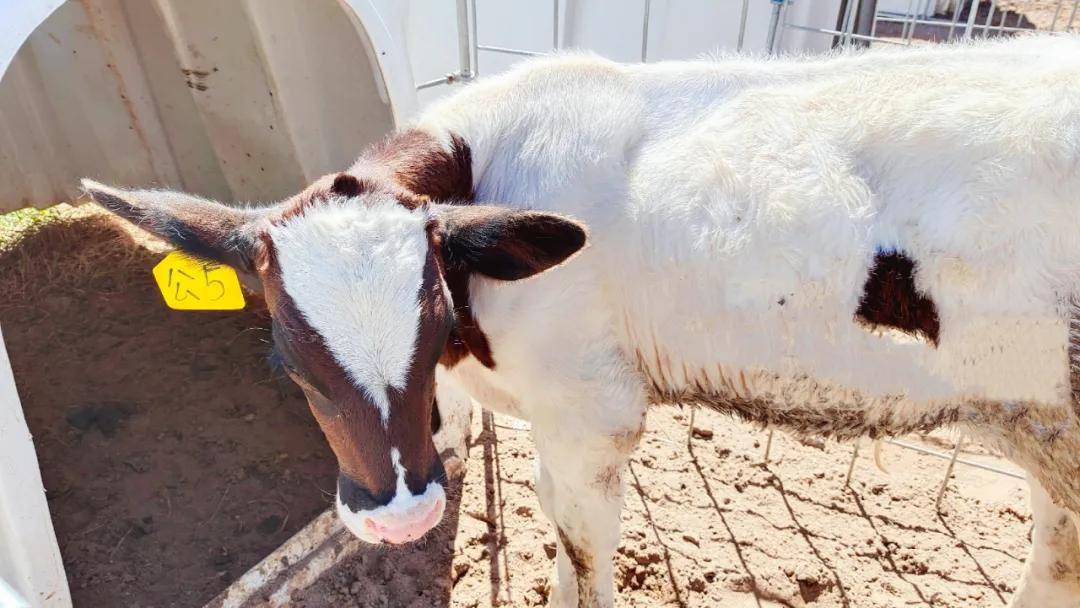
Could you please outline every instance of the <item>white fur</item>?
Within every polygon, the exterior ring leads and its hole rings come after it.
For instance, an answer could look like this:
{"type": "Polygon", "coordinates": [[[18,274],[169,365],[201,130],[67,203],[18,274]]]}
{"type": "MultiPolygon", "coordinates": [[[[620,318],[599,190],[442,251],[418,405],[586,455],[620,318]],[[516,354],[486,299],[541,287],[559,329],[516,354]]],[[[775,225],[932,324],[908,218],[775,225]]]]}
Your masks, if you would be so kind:
{"type": "MultiPolygon", "coordinates": [[[[875,51],[816,59],[722,58],[716,61],[623,66],[595,57],[574,55],[530,61],[503,75],[475,83],[429,110],[417,124],[445,139],[456,133],[470,145],[478,200],[573,215],[590,226],[590,248],[570,263],[534,279],[510,284],[475,278],[471,286],[473,312],[489,338],[497,364],[495,371],[462,365],[459,375],[477,398],[488,396],[533,421],[540,457],[542,505],[569,539],[593,551],[595,572],[608,572],[620,497],[599,491],[593,477],[626,461],[625,441],[640,423],[651,382],[670,394],[702,389],[721,396],[764,400],[781,409],[817,404],[861,410],[870,419],[916,420],[950,404],[1021,399],[1054,408],[1069,407],[1068,302],[1080,276],[1080,38],[1028,37],[1002,42],[875,51]],[[894,332],[868,330],[852,318],[877,250],[900,250],[917,262],[917,284],[936,304],[942,327],[938,346],[894,332]]],[[[561,584],[553,600],[573,604],[577,589],[565,580],[571,565],[560,551],[561,584]]],[[[610,605],[610,581],[597,574],[591,586],[601,605],[610,605]]]]}
{"type": "Polygon", "coordinates": [[[422,504],[434,504],[437,500],[441,506],[438,515],[434,520],[439,522],[445,509],[446,499],[444,489],[442,485],[434,481],[429,482],[422,494],[413,495],[405,482],[405,468],[400,462],[400,451],[396,448],[392,448],[390,454],[397,478],[395,494],[389,503],[370,510],[353,511],[343,503],[339,494],[336,500],[337,511],[341,520],[348,530],[362,540],[369,543],[380,543],[381,539],[366,527],[365,521],[369,519],[382,522],[392,522],[397,520],[404,514],[422,504]]]}
{"type": "Polygon", "coordinates": [[[389,421],[390,409],[387,387],[404,388],[414,354],[419,322],[418,298],[428,246],[425,229],[427,218],[423,211],[410,211],[388,196],[385,200],[361,201],[340,199],[310,208],[307,212],[270,229],[280,265],[285,289],[307,321],[322,337],[330,351],[360,389],[368,395],[379,409],[384,425],[389,421]]]}
{"type": "Polygon", "coordinates": [[[1033,479],[1028,479],[1031,486],[1031,502],[1033,522],[1031,555],[1026,564],[1025,571],[1011,604],[1012,608],[1044,608],[1049,607],[1072,608],[1080,607],[1080,538],[1078,538],[1075,515],[1054,505],[1046,491],[1033,479]]]}

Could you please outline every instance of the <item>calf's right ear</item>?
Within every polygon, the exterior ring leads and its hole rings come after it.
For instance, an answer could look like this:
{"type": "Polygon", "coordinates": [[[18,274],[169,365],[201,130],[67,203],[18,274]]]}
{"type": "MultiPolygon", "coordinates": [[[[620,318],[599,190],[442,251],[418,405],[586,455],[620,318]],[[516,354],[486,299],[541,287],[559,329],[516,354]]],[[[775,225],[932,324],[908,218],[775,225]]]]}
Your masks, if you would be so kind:
{"type": "Polygon", "coordinates": [[[109,187],[84,178],[81,186],[102,207],[140,227],[159,236],[185,252],[228,265],[245,275],[253,276],[255,255],[258,244],[254,228],[255,222],[264,214],[263,210],[234,208],[192,195],[166,190],[127,190],[109,187]]]}

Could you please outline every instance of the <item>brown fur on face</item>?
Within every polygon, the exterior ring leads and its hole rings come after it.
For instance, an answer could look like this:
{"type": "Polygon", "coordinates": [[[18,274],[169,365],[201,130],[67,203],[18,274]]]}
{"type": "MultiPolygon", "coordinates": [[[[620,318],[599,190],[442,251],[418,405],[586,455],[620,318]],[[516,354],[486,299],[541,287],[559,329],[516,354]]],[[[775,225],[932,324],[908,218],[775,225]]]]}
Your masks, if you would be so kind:
{"type": "Polygon", "coordinates": [[[391,448],[397,448],[406,472],[405,483],[413,494],[421,494],[429,481],[444,482],[445,475],[432,441],[430,427],[416,422],[431,420],[435,389],[434,369],[451,326],[450,306],[444,295],[433,250],[429,249],[418,299],[420,324],[414,358],[404,390],[387,390],[392,412],[385,428],[378,409],[369,397],[359,389],[331,353],[320,335],[311,327],[284,288],[273,244],[268,237],[263,237],[264,245],[258,268],[273,321],[275,347],[293,380],[304,390],[311,410],[337,457],[342,475],[350,480],[351,493],[342,500],[353,498],[358,504],[345,503],[353,508],[369,508],[388,503],[396,491],[396,474],[390,456],[391,448]]]}
{"type": "MultiPolygon", "coordinates": [[[[472,181],[471,150],[465,141],[457,135],[451,135],[449,152],[433,135],[421,130],[413,129],[392,135],[369,150],[345,172],[325,176],[285,203],[276,221],[282,221],[303,213],[309,208],[332,197],[355,197],[378,192],[395,197],[402,205],[412,209],[431,201],[467,206],[474,202],[472,181]]],[[[450,368],[467,356],[475,356],[485,367],[494,368],[495,362],[486,336],[473,315],[470,307],[469,280],[470,272],[463,266],[443,263],[439,234],[433,230],[433,243],[442,275],[453,300],[456,322],[440,362],[450,368]]]]}

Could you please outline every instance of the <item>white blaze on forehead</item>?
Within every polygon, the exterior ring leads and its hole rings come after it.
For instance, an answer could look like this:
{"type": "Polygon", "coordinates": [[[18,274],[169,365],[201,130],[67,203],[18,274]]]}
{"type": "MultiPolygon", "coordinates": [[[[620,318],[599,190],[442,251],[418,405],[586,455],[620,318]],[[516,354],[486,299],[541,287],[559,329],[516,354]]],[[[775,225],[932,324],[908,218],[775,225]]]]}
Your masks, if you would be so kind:
{"type": "Polygon", "coordinates": [[[390,197],[375,202],[350,199],[331,200],[269,230],[275,246],[285,289],[309,324],[320,334],[329,350],[355,383],[377,405],[385,425],[389,416],[388,387],[404,388],[414,353],[419,323],[418,298],[428,246],[425,227],[427,220],[425,212],[409,210],[390,197]]]}

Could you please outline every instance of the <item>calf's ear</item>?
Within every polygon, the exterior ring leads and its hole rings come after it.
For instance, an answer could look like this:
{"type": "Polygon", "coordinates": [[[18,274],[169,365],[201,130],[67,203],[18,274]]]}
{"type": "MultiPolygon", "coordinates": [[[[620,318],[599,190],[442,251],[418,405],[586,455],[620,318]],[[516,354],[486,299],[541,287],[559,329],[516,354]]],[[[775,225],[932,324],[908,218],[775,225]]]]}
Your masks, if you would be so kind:
{"type": "Polygon", "coordinates": [[[584,247],[587,241],[587,231],[583,224],[568,218],[554,214],[481,205],[436,205],[435,212],[441,230],[443,255],[447,264],[463,266],[474,272],[496,279],[508,281],[523,279],[545,271],[564,262],[584,247]]]}
{"type": "Polygon", "coordinates": [[[253,275],[255,251],[258,245],[253,226],[264,210],[234,208],[192,195],[166,190],[127,190],[109,187],[84,178],[81,186],[102,207],[134,224],[163,238],[178,248],[193,255],[226,264],[246,275],[253,275]]]}

